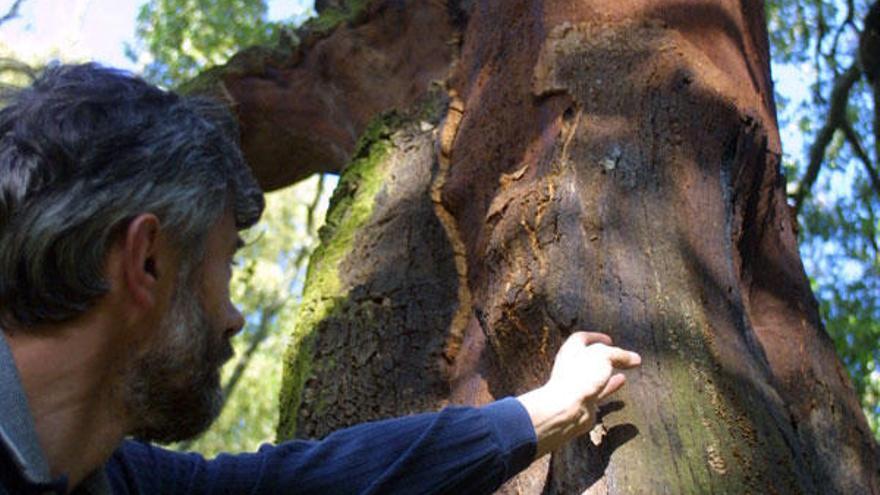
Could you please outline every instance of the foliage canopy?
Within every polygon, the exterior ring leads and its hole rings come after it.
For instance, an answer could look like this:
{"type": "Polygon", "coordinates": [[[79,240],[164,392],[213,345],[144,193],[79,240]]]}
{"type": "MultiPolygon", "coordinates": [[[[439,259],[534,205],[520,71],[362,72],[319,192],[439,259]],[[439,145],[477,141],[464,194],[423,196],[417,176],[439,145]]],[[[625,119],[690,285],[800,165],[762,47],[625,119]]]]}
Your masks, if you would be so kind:
{"type": "Polygon", "coordinates": [[[138,15],[136,32],[140,44],[128,47],[129,57],[137,61],[140,50],[147,50],[151,60],[144,69],[144,76],[154,82],[170,87],[195,76],[200,70],[226,62],[231,56],[244,47],[267,43],[275,37],[282,25],[268,20],[266,0],[151,0],[141,8],[138,15]]]}

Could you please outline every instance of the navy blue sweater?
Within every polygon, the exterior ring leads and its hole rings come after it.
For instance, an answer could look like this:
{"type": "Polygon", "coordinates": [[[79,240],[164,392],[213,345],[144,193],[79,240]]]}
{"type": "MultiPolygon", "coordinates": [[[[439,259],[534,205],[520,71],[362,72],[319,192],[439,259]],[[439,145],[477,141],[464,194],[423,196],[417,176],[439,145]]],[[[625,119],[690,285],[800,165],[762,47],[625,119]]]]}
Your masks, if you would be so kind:
{"type": "Polygon", "coordinates": [[[438,413],[417,415],[359,425],[333,433],[321,441],[292,441],[275,446],[267,445],[254,454],[222,455],[209,461],[197,454],[181,454],[139,442],[127,441],[111,458],[106,469],[114,494],[367,494],[412,493],[489,494],[506,480],[530,464],[535,454],[536,441],[534,431],[526,411],[517,399],[506,399],[481,408],[449,407],[438,413]]]}

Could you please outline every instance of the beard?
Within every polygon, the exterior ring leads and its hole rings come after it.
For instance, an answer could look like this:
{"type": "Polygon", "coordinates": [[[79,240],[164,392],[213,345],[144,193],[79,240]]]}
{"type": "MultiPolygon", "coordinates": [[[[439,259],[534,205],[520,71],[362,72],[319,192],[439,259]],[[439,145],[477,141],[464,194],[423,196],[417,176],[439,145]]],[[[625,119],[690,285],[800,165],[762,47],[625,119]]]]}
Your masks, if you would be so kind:
{"type": "Polygon", "coordinates": [[[234,353],[224,333],[211,326],[198,299],[191,291],[183,290],[176,293],[170,310],[160,325],[159,333],[161,341],[135,360],[127,371],[123,386],[124,400],[129,417],[135,419],[135,426],[131,434],[140,440],[167,443],[190,439],[205,431],[219,414],[224,401],[220,383],[220,368],[234,353]]]}

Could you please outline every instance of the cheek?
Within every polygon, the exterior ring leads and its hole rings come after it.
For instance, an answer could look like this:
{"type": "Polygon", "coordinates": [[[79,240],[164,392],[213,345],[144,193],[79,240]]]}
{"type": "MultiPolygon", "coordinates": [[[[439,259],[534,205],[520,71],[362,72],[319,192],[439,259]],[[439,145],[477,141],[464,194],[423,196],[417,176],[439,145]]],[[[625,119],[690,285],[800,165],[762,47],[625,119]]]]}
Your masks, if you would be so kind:
{"type": "Polygon", "coordinates": [[[229,300],[229,288],[228,269],[218,267],[206,273],[203,282],[201,289],[201,301],[207,318],[213,327],[218,325],[221,321],[229,300]]]}

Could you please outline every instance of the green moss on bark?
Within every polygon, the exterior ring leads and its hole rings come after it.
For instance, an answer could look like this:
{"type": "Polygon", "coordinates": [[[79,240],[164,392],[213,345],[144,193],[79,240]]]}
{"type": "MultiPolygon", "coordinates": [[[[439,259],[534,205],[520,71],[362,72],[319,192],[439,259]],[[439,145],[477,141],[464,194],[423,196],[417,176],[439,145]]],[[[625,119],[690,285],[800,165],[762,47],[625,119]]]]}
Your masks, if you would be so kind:
{"type": "Polygon", "coordinates": [[[278,440],[293,438],[296,430],[296,413],[302,401],[302,392],[311,370],[312,354],[311,350],[312,338],[321,321],[335,314],[347,297],[347,289],[342,286],[339,271],[339,265],[352,248],[357,231],[370,220],[376,196],[380,191],[386,174],[386,159],[392,146],[390,138],[392,133],[400,124],[400,120],[394,113],[379,118],[371,124],[360,139],[352,162],[344,171],[331,199],[325,225],[320,232],[321,244],[311,256],[301,304],[297,314],[290,347],[285,358],[285,367],[280,396],[281,411],[278,429],[278,440]]]}
{"type": "Polygon", "coordinates": [[[800,485],[795,475],[800,469],[781,429],[784,418],[774,417],[759,389],[747,377],[720,366],[714,354],[710,321],[704,311],[689,298],[657,294],[651,301],[659,317],[655,319],[656,337],[668,352],[663,357],[663,398],[656,398],[657,415],[635,421],[641,424],[653,424],[665,431],[664,435],[655,437],[669,443],[665,445],[652,444],[648,449],[658,448],[654,453],[642,454],[648,458],[670,451],[676,457],[671,469],[646,470],[633,477],[641,482],[650,482],[686,493],[723,493],[738,492],[759,493],[767,486],[776,486],[781,493],[795,493],[800,485]],[[650,472],[652,478],[638,479],[650,472]]]}

